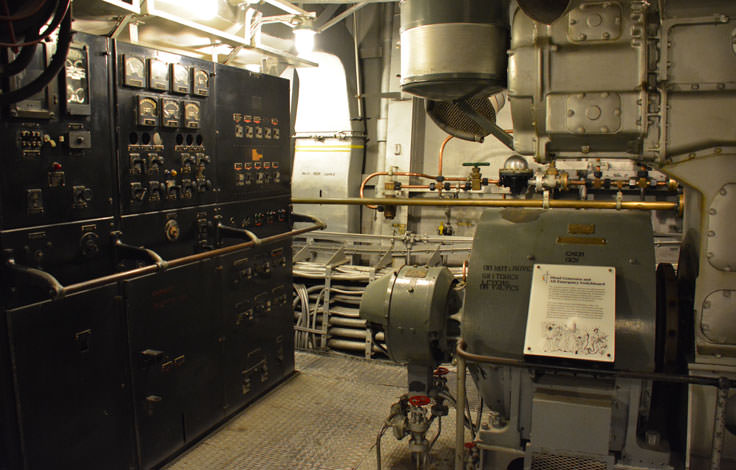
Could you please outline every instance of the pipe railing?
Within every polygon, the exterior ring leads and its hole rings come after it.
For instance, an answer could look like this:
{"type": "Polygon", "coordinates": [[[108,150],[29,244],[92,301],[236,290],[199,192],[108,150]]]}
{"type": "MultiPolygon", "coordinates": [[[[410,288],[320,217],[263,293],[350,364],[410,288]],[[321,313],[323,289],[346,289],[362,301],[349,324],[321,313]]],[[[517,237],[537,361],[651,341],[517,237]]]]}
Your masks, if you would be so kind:
{"type": "Polygon", "coordinates": [[[133,249],[148,257],[153,263],[145,266],[103,276],[64,286],[50,273],[37,269],[16,264],[12,257],[5,262],[5,267],[29,282],[48,287],[51,300],[57,300],[81,291],[132,278],[158,272],[195,262],[204,260],[257,246],[273,243],[294,237],[301,234],[326,228],[326,224],[315,217],[294,214],[294,221],[311,221],[312,225],[271,236],[259,238],[249,231],[243,231],[242,235],[248,237],[249,241],[169,260],[165,260],[152,250],[141,247],[135,247],[116,241],[115,245],[128,250],[133,249]]]}

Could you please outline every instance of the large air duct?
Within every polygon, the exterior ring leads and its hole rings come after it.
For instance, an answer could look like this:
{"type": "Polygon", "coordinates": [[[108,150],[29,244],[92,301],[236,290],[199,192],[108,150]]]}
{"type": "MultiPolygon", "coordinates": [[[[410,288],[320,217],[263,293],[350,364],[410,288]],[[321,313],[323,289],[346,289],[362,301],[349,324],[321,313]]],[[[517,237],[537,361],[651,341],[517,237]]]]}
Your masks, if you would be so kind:
{"type": "Polygon", "coordinates": [[[488,96],[506,88],[507,51],[509,30],[503,1],[473,0],[454,1],[442,0],[406,0],[401,6],[401,86],[403,91],[434,100],[443,101],[479,96],[488,96]]]}

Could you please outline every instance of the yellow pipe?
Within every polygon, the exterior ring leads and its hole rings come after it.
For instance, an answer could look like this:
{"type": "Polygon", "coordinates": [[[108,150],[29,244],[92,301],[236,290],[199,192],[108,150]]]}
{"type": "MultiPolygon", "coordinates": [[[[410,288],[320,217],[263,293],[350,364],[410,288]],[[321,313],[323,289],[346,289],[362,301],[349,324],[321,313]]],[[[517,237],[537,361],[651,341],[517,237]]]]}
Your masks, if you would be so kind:
{"type": "Polygon", "coordinates": [[[623,201],[619,203],[612,201],[549,200],[546,207],[543,200],[472,199],[391,198],[296,198],[291,201],[295,204],[353,205],[431,206],[456,207],[502,207],[545,208],[604,209],[657,210],[672,210],[682,212],[683,198],[677,202],[657,201],[623,201]]]}

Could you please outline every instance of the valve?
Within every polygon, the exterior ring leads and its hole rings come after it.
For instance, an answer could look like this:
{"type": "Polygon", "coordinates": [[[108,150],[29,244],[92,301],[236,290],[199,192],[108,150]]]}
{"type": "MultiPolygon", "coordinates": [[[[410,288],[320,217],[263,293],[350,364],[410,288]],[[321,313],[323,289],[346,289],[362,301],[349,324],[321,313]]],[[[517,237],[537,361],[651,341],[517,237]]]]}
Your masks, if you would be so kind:
{"type": "Polygon", "coordinates": [[[433,371],[433,375],[436,376],[443,376],[448,374],[449,372],[450,371],[446,368],[444,367],[439,367],[433,371]]]}
{"type": "Polygon", "coordinates": [[[481,189],[482,183],[482,177],[481,172],[479,166],[488,166],[491,164],[488,162],[464,162],[462,165],[465,167],[472,167],[470,175],[470,188],[467,183],[465,189],[468,190],[472,189],[476,191],[481,189]]]}
{"type": "Polygon", "coordinates": [[[409,398],[409,401],[412,406],[419,407],[423,406],[428,405],[431,401],[430,397],[422,395],[417,395],[409,398]]]}

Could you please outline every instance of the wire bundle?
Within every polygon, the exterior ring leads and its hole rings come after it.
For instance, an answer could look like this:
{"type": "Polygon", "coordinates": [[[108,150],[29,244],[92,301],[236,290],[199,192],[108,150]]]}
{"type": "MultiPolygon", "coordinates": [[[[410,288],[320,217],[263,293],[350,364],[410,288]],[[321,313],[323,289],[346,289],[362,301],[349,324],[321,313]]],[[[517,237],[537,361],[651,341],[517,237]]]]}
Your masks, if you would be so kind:
{"type": "Polygon", "coordinates": [[[32,2],[0,0],[1,13],[0,18],[0,46],[6,49],[3,55],[4,60],[0,65],[0,78],[5,79],[20,73],[29,66],[39,44],[43,41],[50,39],[55,30],[59,30],[56,50],[46,69],[36,78],[17,89],[0,93],[0,105],[6,105],[27,99],[41,91],[58,75],[65,63],[72,37],[71,26],[71,0],[38,0],[32,2]],[[11,51],[15,53],[14,58],[10,60],[11,51]]]}

